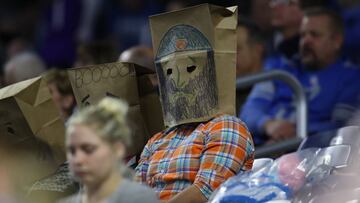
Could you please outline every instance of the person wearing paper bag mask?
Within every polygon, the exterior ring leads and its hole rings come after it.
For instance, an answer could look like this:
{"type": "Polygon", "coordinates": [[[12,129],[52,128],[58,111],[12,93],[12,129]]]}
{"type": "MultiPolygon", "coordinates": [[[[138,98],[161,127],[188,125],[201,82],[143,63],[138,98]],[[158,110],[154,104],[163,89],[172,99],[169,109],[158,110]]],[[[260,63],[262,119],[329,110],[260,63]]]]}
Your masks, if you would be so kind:
{"type": "Polygon", "coordinates": [[[254,155],[254,147],[251,135],[242,121],[235,117],[235,88],[236,54],[236,33],[237,7],[226,8],[204,4],[179,11],[152,16],[150,20],[155,57],[155,63],[159,81],[160,97],[162,105],[164,121],[167,129],[153,136],[146,145],[142,153],[136,172],[136,179],[154,188],[163,202],[206,202],[213,191],[228,178],[235,175],[241,171],[251,169],[254,155]]]}

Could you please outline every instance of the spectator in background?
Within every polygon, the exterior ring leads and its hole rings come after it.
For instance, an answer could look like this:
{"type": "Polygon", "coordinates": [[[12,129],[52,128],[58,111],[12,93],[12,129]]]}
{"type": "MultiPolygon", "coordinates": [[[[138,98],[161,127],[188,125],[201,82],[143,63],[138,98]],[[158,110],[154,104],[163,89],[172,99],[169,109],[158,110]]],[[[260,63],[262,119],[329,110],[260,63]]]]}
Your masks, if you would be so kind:
{"type": "Polygon", "coordinates": [[[46,81],[55,104],[59,111],[61,116],[64,121],[67,121],[73,112],[74,109],[76,105],[75,97],[74,97],[72,88],[66,70],[52,69],[46,75],[46,81]]]}
{"type": "Polygon", "coordinates": [[[100,64],[114,62],[117,60],[117,56],[118,56],[115,48],[112,44],[111,42],[103,41],[99,41],[97,42],[93,42],[85,44],[82,44],[78,47],[77,52],[77,56],[74,65],[74,67],[79,67],[83,66],[100,64]]]}
{"type": "Polygon", "coordinates": [[[12,39],[7,46],[6,51],[6,55],[7,59],[10,59],[15,56],[23,52],[30,51],[30,43],[26,39],[21,37],[17,37],[17,38],[12,39]]]}
{"type": "MultiPolygon", "coordinates": [[[[237,57],[236,72],[237,78],[257,73],[262,71],[263,61],[265,54],[265,42],[261,32],[257,26],[251,21],[240,16],[238,23],[237,34],[237,57]]],[[[243,89],[237,90],[236,100],[236,106],[237,112],[245,100],[251,89],[252,88],[243,89]]]]}
{"type": "Polygon", "coordinates": [[[120,56],[119,57],[119,61],[132,63],[136,63],[137,64],[155,71],[154,62],[154,58],[152,49],[148,47],[144,46],[134,46],[122,52],[120,56]]]}
{"type": "Polygon", "coordinates": [[[5,85],[9,85],[15,83],[28,79],[39,76],[44,72],[46,71],[46,67],[44,63],[35,53],[29,52],[24,52],[17,55],[12,58],[5,64],[4,73],[4,77],[5,85]]]}
{"type": "MultiPolygon", "coordinates": [[[[6,46],[6,52],[4,55],[6,61],[14,61],[13,58],[18,56],[19,55],[24,55],[24,53],[28,53],[28,55],[30,54],[32,58],[37,58],[31,61],[36,64],[40,64],[34,66],[45,67],[45,65],[43,61],[32,49],[32,44],[30,40],[26,36],[20,35],[21,36],[16,36],[9,41],[6,46]],[[38,61],[36,62],[33,61],[38,61]]],[[[5,65],[4,67],[1,71],[1,84],[2,86],[5,82],[4,83],[5,77],[5,65]]],[[[28,69],[29,70],[23,70],[24,74],[32,74],[29,72],[33,71],[28,69]]],[[[20,61],[18,57],[17,61],[20,61]]],[[[37,71],[35,71],[36,75],[37,71]]],[[[9,73],[6,77],[8,77],[9,73]]],[[[13,70],[9,71],[12,72],[13,70]]],[[[26,58],[25,61],[27,60],[26,58]]]]}
{"type": "MultiPolygon", "coordinates": [[[[151,48],[144,46],[135,46],[128,49],[121,53],[118,60],[122,62],[125,62],[134,63],[149,69],[154,72],[155,72],[153,52],[151,48]]],[[[156,74],[149,74],[148,76],[153,86],[156,87],[158,86],[158,80],[156,74]]]]}
{"type": "Polygon", "coordinates": [[[271,47],[268,52],[268,56],[264,63],[264,69],[267,70],[275,69],[282,65],[285,61],[291,65],[300,61],[299,45],[300,35],[299,31],[301,22],[303,17],[303,10],[314,7],[322,7],[326,6],[331,7],[330,2],[326,0],[269,0],[269,4],[271,13],[270,17],[271,24],[275,30],[271,47]]]}
{"type": "Polygon", "coordinates": [[[270,0],[271,16],[271,24],[276,30],[273,41],[273,49],[270,53],[270,60],[269,64],[264,64],[267,66],[276,67],[281,60],[292,60],[297,58],[299,51],[298,47],[299,41],[299,30],[303,14],[299,4],[299,0],[270,0]]]}
{"type": "Polygon", "coordinates": [[[257,26],[251,21],[241,17],[238,22],[237,35],[237,69],[236,73],[237,77],[240,77],[256,73],[262,71],[263,61],[262,61],[265,55],[265,49],[264,40],[261,32],[257,26]]]}
{"type": "Polygon", "coordinates": [[[270,0],[251,0],[250,11],[250,19],[252,19],[264,34],[266,38],[266,39],[270,38],[272,34],[271,15],[269,4],[270,0]]]}
{"type": "MultiPolygon", "coordinates": [[[[344,26],[341,17],[329,10],[318,8],[306,12],[301,25],[301,38],[300,42],[301,58],[301,64],[297,67],[290,66],[284,62],[279,69],[289,73],[296,77],[305,89],[308,102],[308,134],[311,134],[340,127],[351,115],[355,108],[359,93],[360,69],[340,57],[340,51],[343,44],[344,36],[344,26]]],[[[257,145],[267,142],[274,142],[296,136],[295,131],[295,117],[294,100],[291,89],[282,82],[278,81],[262,83],[255,86],[241,112],[241,117],[248,125],[257,145]]]]}

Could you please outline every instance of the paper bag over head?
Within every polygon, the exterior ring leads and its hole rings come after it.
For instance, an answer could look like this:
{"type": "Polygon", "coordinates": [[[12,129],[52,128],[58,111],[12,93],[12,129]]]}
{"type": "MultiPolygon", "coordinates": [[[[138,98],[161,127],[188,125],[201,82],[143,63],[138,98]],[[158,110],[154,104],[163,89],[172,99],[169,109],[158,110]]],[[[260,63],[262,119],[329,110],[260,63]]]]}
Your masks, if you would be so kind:
{"type": "MultiPolygon", "coordinates": [[[[129,105],[128,119],[132,134],[132,146],[128,148],[128,155],[130,156],[141,153],[145,144],[151,135],[149,133],[148,127],[145,122],[144,115],[144,107],[140,106],[141,97],[139,95],[137,74],[136,70],[139,66],[129,63],[115,62],[117,63],[112,63],[89,66],[71,69],[68,70],[69,78],[71,82],[75,97],[79,107],[81,108],[98,102],[104,97],[109,96],[124,99],[129,105]]],[[[143,69],[139,68],[140,73],[143,69]]]]}
{"type": "Polygon", "coordinates": [[[172,127],[181,124],[206,121],[220,114],[235,115],[235,94],[236,88],[235,84],[236,76],[236,45],[237,7],[231,7],[227,8],[206,4],[200,5],[177,11],[153,16],[150,17],[150,23],[157,75],[160,83],[160,98],[163,112],[164,122],[167,127],[172,127]]]}
{"type": "Polygon", "coordinates": [[[8,154],[14,162],[19,161],[12,170],[21,171],[18,175],[25,178],[23,181],[24,184],[29,184],[34,181],[46,176],[55,171],[57,167],[65,161],[65,154],[64,137],[65,131],[64,124],[57,109],[54,104],[45,80],[41,77],[37,77],[8,86],[4,88],[0,89],[0,144],[3,151],[8,154]],[[18,164],[26,165],[28,171],[24,174],[24,168],[18,164]]]}

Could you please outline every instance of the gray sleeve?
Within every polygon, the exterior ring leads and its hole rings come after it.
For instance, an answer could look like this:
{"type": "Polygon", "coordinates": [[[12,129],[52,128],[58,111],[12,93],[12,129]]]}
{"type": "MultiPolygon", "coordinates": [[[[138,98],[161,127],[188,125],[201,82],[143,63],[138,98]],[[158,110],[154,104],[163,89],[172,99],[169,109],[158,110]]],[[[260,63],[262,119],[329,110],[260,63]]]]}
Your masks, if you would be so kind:
{"type": "Polygon", "coordinates": [[[80,195],[76,194],[77,195],[73,195],[69,197],[62,199],[61,199],[56,203],[81,203],[81,199],[80,195]]]}
{"type": "Polygon", "coordinates": [[[143,187],[146,189],[139,190],[136,194],[132,194],[134,195],[134,198],[128,201],[128,203],[137,203],[141,202],[154,203],[160,203],[159,199],[158,199],[156,194],[152,189],[143,187]]]}
{"type": "Polygon", "coordinates": [[[141,202],[154,203],[160,203],[155,192],[150,188],[144,185],[142,185],[138,183],[129,181],[125,181],[125,183],[121,184],[121,185],[113,195],[108,199],[107,203],[137,203],[141,202]]]}

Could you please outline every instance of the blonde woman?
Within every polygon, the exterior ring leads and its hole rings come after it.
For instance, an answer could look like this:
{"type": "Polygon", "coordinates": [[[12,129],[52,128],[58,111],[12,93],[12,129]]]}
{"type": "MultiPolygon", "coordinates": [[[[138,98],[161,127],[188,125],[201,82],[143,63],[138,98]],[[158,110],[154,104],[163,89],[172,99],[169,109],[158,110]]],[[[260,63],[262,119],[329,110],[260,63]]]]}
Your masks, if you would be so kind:
{"type": "Polygon", "coordinates": [[[82,186],[81,192],[61,202],[80,203],[113,203],[158,202],[156,195],[152,190],[144,186],[126,179],[123,174],[125,169],[122,159],[124,158],[126,146],[130,145],[130,131],[126,121],[127,105],[122,101],[112,98],[104,98],[97,106],[91,106],[80,111],[75,114],[70,118],[66,138],[67,158],[69,163],[70,171],[82,186]]]}

